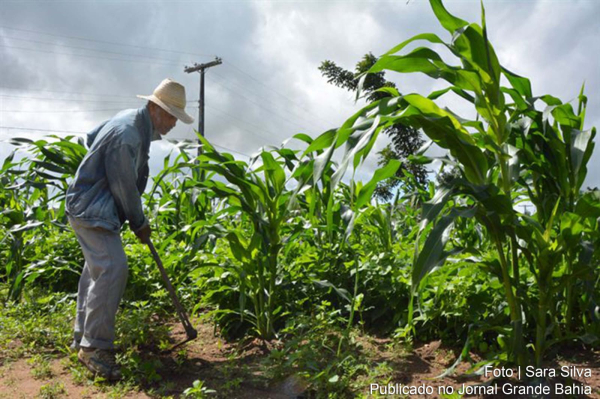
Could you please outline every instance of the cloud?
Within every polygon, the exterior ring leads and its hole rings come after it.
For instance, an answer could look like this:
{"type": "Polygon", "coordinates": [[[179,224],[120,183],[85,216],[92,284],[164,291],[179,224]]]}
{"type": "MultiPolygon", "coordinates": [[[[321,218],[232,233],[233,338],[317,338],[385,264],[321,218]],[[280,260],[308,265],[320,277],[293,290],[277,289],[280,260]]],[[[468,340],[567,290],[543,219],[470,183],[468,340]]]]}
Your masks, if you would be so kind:
{"type": "MultiPolygon", "coordinates": [[[[0,2],[0,45],[10,47],[0,47],[0,94],[44,98],[40,100],[0,97],[0,109],[46,111],[37,113],[0,113],[0,125],[79,131],[87,131],[116,112],[99,110],[142,106],[143,102],[134,98],[136,94],[149,94],[163,78],[171,77],[186,85],[188,100],[198,99],[199,75],[183,73],[183,66],[211,61],[216,54],[223,58],[223,64],[206,72],[206,136],[216,144],[248,155],[263,145],[276,145],[301,131],[314,136],[341,123],[361,107],[347,91],[328,84],[317,69],[321,61],[329,59],[350,70],[366,52],[381,54],[407,38],[423,32],[432,32],[449,41],[451,36],[442,29],[425,1],[334,1],[278,2],[274,1],[194,2],[54,2],[0,2]],[[71,47],[85,47],[103,51],[88,51],[71,47]],[[96,41],[77,40],[73,37],[92,39],[96,41]],[[87,94],[60,94],[55,91],[87,94]],[[76,110],[81,112],[49,112],[76,110]]],[[[486,12],[489,35],[503,64],[515,72],[530,77],[535,93],[552,93],[566,100],[575,98],[584,79],[589,98],[588,111],[589,126],[600,123],[599,28],[596,20],[600,10],[600,3],[589,1],[560,2],[543,0],[522,2],[508,1],[486,1],[486,12]]],[[[406,75],[388,74],[404,93],[417,92],[424,94],[445,86],[444,82],[413,74],[406,75]]],[[[479,1],[445,1],[447,9],[467,21],[480,22],[479,1]]],[[[448,95],[440,102],[466,117],[473,117],[473,111],[461,100],[448,95]]],[[[192,138],[196,126],[180,125],[170,134],[170,138],[192,138]]],[[[160,166],[169,147],[162,144],[157,149],[153,171],[160,166]]],[[[377,164],[373,155],[359,173],[367,177],[377,164]]],[[[383,134],[375,145],[375,152],[388,144],[383,134]]],[[[590,174],[587,184],[600,186],[600,177],[590,174]]],[[[589,170],[600,167],[600,157],[594,154],[589,170]]],[[[0,128],[0,137],[17,134],[0,128]]],[[[190,103],[188,111],[196,117],[195,103],[190,103]]]]}

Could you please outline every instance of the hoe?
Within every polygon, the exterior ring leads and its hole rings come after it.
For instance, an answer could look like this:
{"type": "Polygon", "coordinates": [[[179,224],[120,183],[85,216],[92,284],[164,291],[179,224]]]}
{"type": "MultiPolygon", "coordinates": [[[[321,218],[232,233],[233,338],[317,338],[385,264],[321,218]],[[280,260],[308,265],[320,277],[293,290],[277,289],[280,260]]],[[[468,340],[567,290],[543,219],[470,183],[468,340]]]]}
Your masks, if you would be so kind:
{"type": "Polygon", "coordinates": [[[178,347],[196,338],[198,334],[190,322],[179,300],[164,268],[161,260],[153,244],[149,238],[147,244],[159,269],[167,289],[169,293],[178,315],[185,330],[187,337],[187,339],[175,345],[171,348],[165,351],[165,353],[169,353],[178,347]]]}

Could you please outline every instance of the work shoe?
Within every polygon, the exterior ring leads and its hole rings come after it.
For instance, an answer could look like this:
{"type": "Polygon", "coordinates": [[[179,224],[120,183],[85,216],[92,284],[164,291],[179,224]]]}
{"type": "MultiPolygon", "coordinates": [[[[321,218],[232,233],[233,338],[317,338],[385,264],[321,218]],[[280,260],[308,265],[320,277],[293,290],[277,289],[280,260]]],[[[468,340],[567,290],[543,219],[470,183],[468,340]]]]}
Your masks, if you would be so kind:
{"type": "Polygon", "coordinates": [[[116,364],[114,352],[109,350],[86,348],[81,348],[78,353],[78,360],[90,370],[94,375],[98,375],[110,381],[118,380],[122,377],[120,367],[116,364]]]}
{"type": "Polygon", "coordinates": [[[69,348],[71,352],[78,352],[80,349],[80,342],[74,339],[70,345],[69,348]]]}

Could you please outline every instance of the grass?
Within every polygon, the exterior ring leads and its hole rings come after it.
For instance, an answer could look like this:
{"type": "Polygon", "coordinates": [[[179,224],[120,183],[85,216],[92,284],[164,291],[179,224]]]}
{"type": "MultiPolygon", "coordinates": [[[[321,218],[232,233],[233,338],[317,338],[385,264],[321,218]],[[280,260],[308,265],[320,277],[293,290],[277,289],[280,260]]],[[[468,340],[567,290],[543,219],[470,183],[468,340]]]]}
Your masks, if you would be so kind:
{"type": "Polygon", "coordinates": [[[38,398],[43,399],[57,399],[63,397],[66,393],[65,385],[61,382],[52,382],[42,386],[39,391],[38,398]]]}
{"type": "MultiPolygon", "coordinates": [[[[188,397],[234,397],[250,389],[272,389],[291,375],[296,375],[302,387],[308,387],[314,391],[325,389],[335,397],[344,397],[347,393],[367,385],[369,381],[385,377],[390,371],[388,363],[374,364],[355,339],[360,334],[357,330],[351,334],[353,338],[343,346],[342,356],[346,358],[337,365],[340,360],[333,353],[320,360],[324,344],[319,336],[330,324],[332,315],[324,308],[320,317],[308,327],[290,326],[298,332],[282,341],[275,341],[267,348],[254,342],[242,341],[235,343],[211,334],[210,320],[206,321],[201,340],[196,341],[168,356],[159,355],[160,343],[169,341],[168,332],[172,324],[157,316],[155,309],[126,304],[127,311],[118,312],[120,353],[117,358],[123,369],[124,380],[111,384],[99,378],[94,378],[77,360],[76,353],[66,349],[70,340],[74,311],[73,301],[54,294],[48,299],[37,293],[28,296],[23,302],[13,305],[0,315],[0,323],[7,327],[0,332],[0,341],[11,344],[2,346],[3,365],[0,369],[0,378],[4,386],[17,383],[10,378],[13,364],[25,358],[31,379],[45,382],[39,389],[37,398],[63,398],[67,391],[66,382],[47,381],[57,376],[52,370],[53,360],[57,360],[61,370],[67,371],[66,381],[82,388],[85,395],[92,397],[98,393],[115,398],[142,392],[150,396],[165,397],[181,395],[186,388],[188,397]],[[206,349],[215,350],[220,358],[216,361],[197,363],[203,357],[197,352],[206,349]],[[312,362],[316,362],[323,371],[317,377],[313,376],[312,362]],[[294,346],[301,339],[306,344],[298,348],[294,346]],[[353,382],[352,377],[360,377],[353,382]]],[[[336,346],[339,335],[329,335],[330,346],[336,346]]]]}
{"type": "MultiPolygon", "coordinates": [[[[189,397],[208,398],[261,396],[268,392],[284,392],[284,386],[306,392],[311,397],[345,398],[350,397],[367,398],[370,383],[384,384],[402,382],[405,378],[428,379],[434,372],[414,376],[411,364],[420,364],[411,345],[387,338],[375,337],[356,328],[352,329],[343,341],[339,357],[337,353],[338,343],[346,327],[329,305],[324,303],[313,318],[295,318],[278,340],[265,344],[255,341],[232,341],[213,335],[212,321],[194,322],[200,333],[200,338],[168,356],[160,355],[158,343],[165,339],[165,331],[178,326],[167,319],[158,318],[152,309],[141,309],[131,312],[119,312],[118,323],[131,323],[120,318],[136,318],[140,326],[130,331],[122,330],[121,342],[138,342],[118,356],[126,374],[124,380],[113,384],[94,377],[77,361],[76,354],[52,349],[55,343],[65,342],[70,334],[73,307],[68,302],[56,307],[58,297],[44,303],[47,312],[45,320],[61,320],[68,323],[64,334],[58,323],[46,326],[47,334],[32,330],[29,335],[24,327],[37,321],[28,317],[40,313],[40,300],[31,299],[16,306],[17,311],[2,315],[1,322],[18,334],[19,344],[27,349],[21,349],[17,346],[3,349],[8,356],[0,370],[0,386],[10,392],[11,399],[20,383],[12,373],[23,365],[27,365],[26,373],[34,384],[38,381],[39,391],[31,395],[43,398],[61,398],[72,394],[73,385],[78,386],[78,395],[91,398],[101,394],[111,399],[142,394],[154,397],[182,397],[184,390],[189,397]],[[59,364],[61,370],[53,374],[50,365],[59,364]],[[141,336],[156,346],[145,346],[140,340],[141,336]],[[45,345],[31,345],[34,341],[45,345]]],[[[431,351],[435,360],[427,359],[430,368],[434,362],[441,374],[451,352],[440,349],[431,351]]],[[[2,330],[0,338],[9,341],[2,330]]]]}
{"type": "Polygon", "coordinates": [[[35,380],[43,380],[51,378],[53,375],[51,364],[48,358],[39,354],[35,354],[26,362],[32,366],[31,370],[31,374],[35,380]]]}

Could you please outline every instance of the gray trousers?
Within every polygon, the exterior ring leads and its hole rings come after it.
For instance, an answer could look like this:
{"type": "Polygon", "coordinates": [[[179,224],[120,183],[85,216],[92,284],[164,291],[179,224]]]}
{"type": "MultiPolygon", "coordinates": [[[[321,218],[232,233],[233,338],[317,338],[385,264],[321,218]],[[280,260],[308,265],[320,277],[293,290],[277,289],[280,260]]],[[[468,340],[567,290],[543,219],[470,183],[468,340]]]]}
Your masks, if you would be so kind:
{"type": "Polygon", "coordinates": [[[69,221],[81,246],[85,260],[85,264],[79,281],[77,301],[77,310],[74,331],[74,338],[83,347],[103,349],[112,349],[115,336],[115,316],[126,286],[128,271],[127,261],[119,232],[114,232],[100,228],[90,228],[76,218],[69,217],[69,221]]]}

